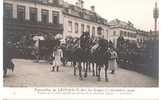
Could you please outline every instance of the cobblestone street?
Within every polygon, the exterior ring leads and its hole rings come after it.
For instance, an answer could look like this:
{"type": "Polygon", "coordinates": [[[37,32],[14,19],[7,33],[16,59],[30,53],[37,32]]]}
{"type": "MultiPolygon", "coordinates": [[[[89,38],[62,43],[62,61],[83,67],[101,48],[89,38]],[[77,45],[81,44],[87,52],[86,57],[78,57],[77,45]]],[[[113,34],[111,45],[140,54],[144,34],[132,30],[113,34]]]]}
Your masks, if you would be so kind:
{"type": "Polygon", "coordinates": [[[15,68],[14,72],[8,71],[8,74],[6,78],[4,78],[4,86],[7,87],[76,87],[80,86],[83,87],[154,87],[158,86],[158,80],[156,80],[152,78],[141,74],[136,72],[130,71],[124,69],[118,68],[118,69],[115,75],[108,74],[109,80],[109,82],[105,82],[104,77],[104,71],[102,68],[101,77],[101,82],[98,82],[96,77],[93,77],[91,72],[88,73],[88,77],[83,80],[84,81],[79,80],[78,71],[77,72],[77,76],[74,76],[73,73],[73,68],[70,66],[60,67],[60,71],[58,72],[51,72],[50,67],[50,65],[45,62],[35,63],[33,62],[35,61],[30,60],[14,59],[15,68]]]}

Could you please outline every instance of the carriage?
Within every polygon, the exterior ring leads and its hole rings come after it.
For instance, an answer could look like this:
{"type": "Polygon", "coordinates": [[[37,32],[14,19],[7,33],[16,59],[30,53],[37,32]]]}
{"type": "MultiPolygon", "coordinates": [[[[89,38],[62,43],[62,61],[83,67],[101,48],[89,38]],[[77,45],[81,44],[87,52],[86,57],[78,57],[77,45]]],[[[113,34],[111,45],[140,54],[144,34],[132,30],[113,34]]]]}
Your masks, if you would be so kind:
{"type": "Polygon", "coordinates": [[[40,40],[39,43],[39,47],[38,48],[34,48],[33,50],[33,54],[37,60],[45,60],[49,62],[53,59],[52,56],[54,47],[58,46],[59,45],[59,41],[57,40],[40,40]]]}
{"type": "Polygon", "coordinates": [[[73,56],[74,50],[77,46],[78,48],[79,43],[78,42],[79,38],[68,37],[65,39],[65,43],[61,43],[61,47],[63,52],[63,58],[60,60],[62,60],[64,67],[67,63],[68,62],[73,62],[73,56]]]}

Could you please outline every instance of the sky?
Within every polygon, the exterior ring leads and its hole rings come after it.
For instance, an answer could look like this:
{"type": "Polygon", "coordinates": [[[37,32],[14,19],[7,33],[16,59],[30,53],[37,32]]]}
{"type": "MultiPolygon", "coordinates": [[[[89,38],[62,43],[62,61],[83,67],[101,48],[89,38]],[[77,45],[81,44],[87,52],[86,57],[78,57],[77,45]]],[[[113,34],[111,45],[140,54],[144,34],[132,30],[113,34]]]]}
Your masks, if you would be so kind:
{"type": "MultiPolygon", "coordinates": [[[[89,9],[90,9],[90,6],[94,5],[95,7],[95,11],[104,18],[110,21],[117,18],[120,20],[125,21],[131,21],[134,25],[137,28],[143,30],[149,31],[150,29],[153,30],[154,28],[153,10],[154,6],[155,6],[155,2],[157,1],[159,8],[159,2],[158,0],[84,0],[84,8],[89,9]]],[[[76,1],[79,1],[77,0],[63,0],[74,4],[75,4],[76,1]]],[[[159,25],[159,22],[158,23],[159,25]]]]}

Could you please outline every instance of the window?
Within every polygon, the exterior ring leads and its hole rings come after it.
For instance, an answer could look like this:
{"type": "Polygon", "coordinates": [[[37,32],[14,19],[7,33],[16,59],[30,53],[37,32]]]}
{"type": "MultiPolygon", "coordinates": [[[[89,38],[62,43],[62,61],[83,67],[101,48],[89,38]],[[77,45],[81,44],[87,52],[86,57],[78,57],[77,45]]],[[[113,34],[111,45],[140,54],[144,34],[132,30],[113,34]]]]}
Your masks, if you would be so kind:
{"type": "Polygon", "coordinates": [[[113,39],[113,45],[117,44],[116,43],[116,39],[113,39]]]}
{"type": "Polygon", "coordinates": [[[137,42],[140,42],[140,40],[141,39],[137,38],[137,42]]]}
{"type": "Polygon", "coordinates": [[[48,23],[49,21],[49,17],[48,10],[44,10],[43,8],[42,13],[42,17],[41,15],[42,19],[43,24],[44,23],[48,23]]]}
{"type": "Polygon", "coordinates": [[[91,26],[87,25],[87,32],[91,33],[90,32],[90,27],[91,26]]]}
{"type": "Polygon", "coordinates": [[[25,6],[19,6],[18,4],[17,11],[17,16],[18,20],[22,20],[20,21],[25,20],[25,6]]]}
{"type": "Polygon", "coordinates": [[[136,34],[132,34],[132,37],[135,38],[136,38],[136,34]]]}
{"type": "Polygon", "coordinates": [[[107,40],[109,39],[109,32],[110,31],[106,30],[107,40]]]}
{"type": "Polygon", "coordinates": [[[54,5],[55,4],[56,4],[60,3],[58,1],[60,0],[53,0],[54,5]]]}
{"type": "Polygon", "coordinates": [[[53,18],[52,16],[53,20],[54,25],[55,24],[58,24],[59,22],[59,12],[55,11],[53,11],[52,14],[53,18]]]}
{"type": "Polygon", "coordinates": [[[37,20],[37,8],[30,8],[30,20],[36,22],[37,20]]]}
{"type": "Polygon", "coordinates": [[[75,23],[75,33],[78,33],[78,23],[75,23]]]}
{"type": "Polygon", "coordinates": [[[102,27],[98,27],[97,29],[97,33],[98,35],[102,35],[103,29],[102,27]]]}
{"type": "Polygon", "coordinates": [[[81,31],[83,34],[84,30],[84,24],[81,24],[81,31]]]}
{"type": "Polygon", "coordinates": [[[102,33],[105,34],[105,30],[103,28],[102,33]]]}
{"type": "Polygon", "coordinates": [[[134,38],[136,36],[132,33],[131,32],[131,37],[134,38]]]}
{"type": "Polygon", "coordinates": [[[68,21],[68,27],[69,25],[68,31],[71,32],[72,32],[72,21],[68,21]]]}
{"type": "Polygon", "coordinates": [[[92,27],[92,36],[95,36],[95,27],[92,27]]]}
{"type": "Polygon", "coordinates": [[[120,31],[120,36],[124,36],[123,31],[120,31]]]}
{"type": "Polygon", "coordinates": [[[127,36],[130,37],[131,37],[131,33],[127,32],[127,36]]]}
{"type": "Polygon", "coordinates": [[[9,18],[13,18],[12,17],[13,12],[12,14],[13,11],[12,4],[9,4],[5,3],[4,6],[4,17],[7,18],[5,17],[9,18]]]}
{"type": "MultiPolygon", "coordinates": [[[[41,3],[48,3],[49,2],[49,0],[38,0],[38,2],[41,2],[41,3]]],[[[37,1],[37,0],[36,0],[37,1]]]]}
{"type": "Polygon", "coordinates": [[[127,34],[124,30],[124,36],[128,37],[127,36],[127,34]]]}
{"type": "Polygon", "coordinates": [[[115,36],[116,35],[116,31],[113,31],[113,35],[115,36]]]}
{"type": "Polygon", "coordinates": [[[129,37],[133,37],[133,34],[131,33],[129,33],[129,37]]]}
{"type": "Polygon", "coordinates": [[[129,36],[129,32],[125,32],[125,34],[128,38],[129,36]]]}

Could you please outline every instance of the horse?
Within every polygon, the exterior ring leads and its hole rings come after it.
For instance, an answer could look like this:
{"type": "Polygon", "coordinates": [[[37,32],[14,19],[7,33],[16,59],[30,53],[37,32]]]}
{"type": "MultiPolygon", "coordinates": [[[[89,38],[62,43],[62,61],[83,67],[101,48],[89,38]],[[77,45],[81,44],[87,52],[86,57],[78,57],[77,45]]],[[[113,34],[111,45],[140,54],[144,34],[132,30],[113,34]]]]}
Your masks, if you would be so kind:
{"type": "MultiPolygon", "coordinates": [[[[104,39],[99,39],[98,43],[91,48],[91,52],[93,59],[96,64],[96,72],[97,80],[100,81],[101,80],[100,76],[101,68],[105,66],[105,81],[108,81],[107,73],[108,67],[108,62],[110,55],[110,53],[108,49],[108,41],[104,39]]],[[[93,76],[94,74],[94,66],[93,68],[93,76]]]]}
{"type": "Polygon", "coordinates": [[[79,74],[80,80],[83,80],[82,75],[82,68],[85,68],[85,72],[84,76],[86,79],[87,75],[88,67],[90,66],[88,66],[89,64],[90,50],[89,46],[90,48],[90,36],[88,32],[84,32],[80,37],[78,43],[80,45],[72,49],[74,50],[73,55],[73,59],[74,65],[73,63],[74,71],[74,75],[76,75],[76,66],[77,62],[78,64],[77,66],[79,70],[79,74]],[[83,63],[84,66],[81,66],[82,64],[83,63]]]}
{"type": "Polygon", "coordinates": [[[102,67],[105,66],[105,81],[108,81],[107,73],[108,67],[108,60],[110,56],[110,53],[108,49],[108,41],[104,39],[100,39],[97,41],[95,40],[92,42],[93,39],[90,38],[88,33],[83,33],[80,38],[80,47],[73,48],[73,58],[74,66],[73,64],[74,70],[74,75],[76,75],[76,69],[78,66],[79,72],[79,76],[80,80],[83,80],[82,73],[82,68],[84,68],[80,65],[83,63],[85,63],[85,65],[86,63],[84,76],[86,79],[87,75],[88,67],[90,67],[90,65],[88,64],[92,63],[93,72],[93,76],[95,76],[94,65],[95,63],[96,65],[96,76],[99,78],[96,80],[100,81],[101,80],[100,77],[100,72],[102,67]],[[78,65],[76,68],[76,64],[78,63],[78,65]]]}
{"type": "MultiPolygon", "coordinates": [[[[95,57],[95,53],[96,47],[97,49],[99,45],[98,44],[97,38],[92,37],[90,40],[90,54],[88,62],[89,60],[89,62],[92,66],[92,75],[95,76],[95,71],[97,72],[96,70],[98,69],[95,70],[95,64],[96,64],[95,57]]],[[[96,68],[97,68],[97,67],[96,66],[96,68]]],[[[97,75],[97,74],[96,73],[96,75],[97,75]]]]}

